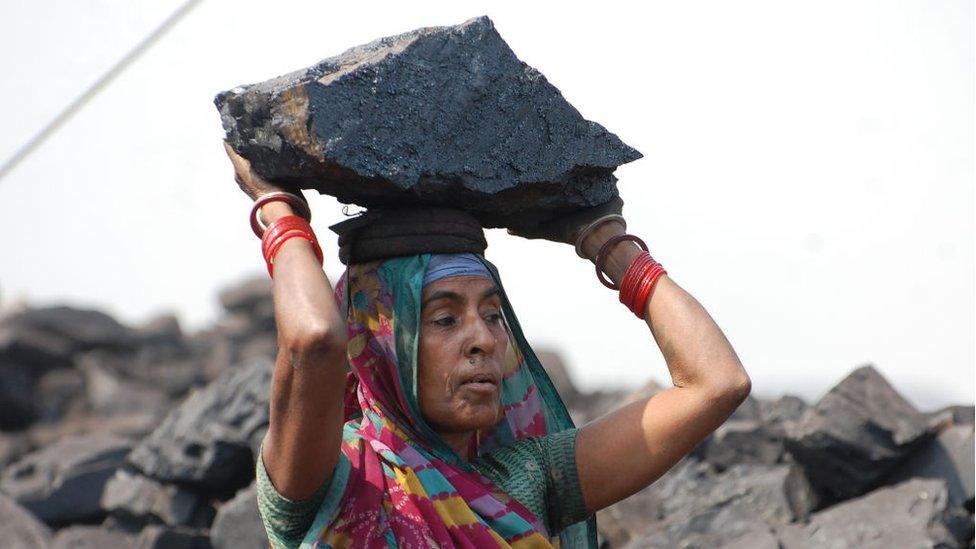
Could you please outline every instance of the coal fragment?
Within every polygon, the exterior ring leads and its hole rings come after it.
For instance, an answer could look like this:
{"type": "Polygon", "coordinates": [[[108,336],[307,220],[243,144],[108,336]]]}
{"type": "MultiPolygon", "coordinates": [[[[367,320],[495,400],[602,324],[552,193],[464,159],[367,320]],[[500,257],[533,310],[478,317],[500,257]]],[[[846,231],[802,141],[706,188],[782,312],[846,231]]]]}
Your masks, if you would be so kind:
{"type": "Polygon", "coordinates": [[[179,483],[193,490],[218,497],[229,497],[250,483],[254,476],[253,438],[268,425],[268,405],[273,365],[272,360],[256,359],[229,368],[207,386],[194,392],[176,409],[172,412],[152,434],[138,444],[128,457],[128,462],[147,476],[165,483],[179,483]]]}
{"type": "Polygon", "coordinates": [[[875,487],[883,476],[908,455],[931,438],[933,432],[925,415],[920,413],[907,401],[869,364],[855,370],[831,390],[797,422],[789,424],[784,442],[787,450],[805,469],[811,480],[828,502],[856,497],[875,487]]]}
{"type": "Polygon", "coordinates": [[[600,125],[585,119],[539,71],[519,60],[485,15],[453,26],[426,27],[360,45],[312,66],[260,83],[226,90],[215,97],[229,143],[265,178],[288,187],[311,189],[369,208],[420,204],[448,206],[469,211],[486,227],[529,228],[555,214],[604,203],[617,195],[615,167],[643,156],[600,125]]]}
{"type": "Polygon", "coordinates": [[[0,482],[0,490],[14,498],[23,506],[49,525],[59,526],[75,522],[88,522],[101,519],[105,514],[100,505],[100,499],[106,484],[123,463],[131,445],[123,439],[109,435],[86,435],[66,438],[24,457],[4,470],[0,482]]]}

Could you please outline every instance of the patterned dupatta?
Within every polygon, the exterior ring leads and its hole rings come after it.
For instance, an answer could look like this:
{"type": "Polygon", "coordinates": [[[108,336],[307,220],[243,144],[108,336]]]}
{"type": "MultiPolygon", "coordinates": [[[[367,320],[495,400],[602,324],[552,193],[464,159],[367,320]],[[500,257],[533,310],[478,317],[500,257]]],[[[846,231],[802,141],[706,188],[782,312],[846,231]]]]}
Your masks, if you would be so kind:
{"type": "MultiPolygon", "coordinates": [[[[563,530],[554,545],[541,519],[485,478],[457,454],[422,419],[417,398],[417,360],[422,284],[430,253],[350,265],[335,286],[336,302],[347,317],[349,374],[346,382],[345,421],[341,454],[327,494],[301,547],[473,547],[596,547],[595,519],[573,525],[563,530]]],[[[526,438],[557,432],[574,426],[566,409],[523,334],[494,266],[479,254],[501,291],[502,308],[509,337],[501,390],[503,411],[496,426],[476,434],[478,456],[526,438]]]]}

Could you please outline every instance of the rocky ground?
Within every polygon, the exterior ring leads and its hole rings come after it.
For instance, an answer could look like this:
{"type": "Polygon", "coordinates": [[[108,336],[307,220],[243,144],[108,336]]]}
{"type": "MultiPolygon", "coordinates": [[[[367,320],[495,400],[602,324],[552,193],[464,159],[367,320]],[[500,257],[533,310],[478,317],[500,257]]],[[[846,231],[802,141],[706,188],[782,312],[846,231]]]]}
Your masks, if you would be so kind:
{"type": "MultiPolygon", "coordinates": [[[[267,425],[267,403],[275,346],[273,310],[268,279],[259,277],[221,292],[224,314],[212,328],[185,335],[174,317],[161,317],[139,327],[125,326],[101,312],[67,307],[31,308],[7,312],[0,322],[0,542],[3,547],[109,548],[114,547],[267,547],[256,506],[253,482],[255,451],[267,425]]],[[[649,488],[598,514],[604,547],[760,548],[973,547],[974,461],[974,413],[971,405],[921,413],[896,392],[871,365],[856,368],[817,403],[809,404],[792,395],[773,400],[750,397],[722,427],[649,488]]],[[[573,386],[556,353],[539,353],[579,424],[598,416],[628,400],[662,390],[653,384],[634,392],[582,393],[573,386]]]]}

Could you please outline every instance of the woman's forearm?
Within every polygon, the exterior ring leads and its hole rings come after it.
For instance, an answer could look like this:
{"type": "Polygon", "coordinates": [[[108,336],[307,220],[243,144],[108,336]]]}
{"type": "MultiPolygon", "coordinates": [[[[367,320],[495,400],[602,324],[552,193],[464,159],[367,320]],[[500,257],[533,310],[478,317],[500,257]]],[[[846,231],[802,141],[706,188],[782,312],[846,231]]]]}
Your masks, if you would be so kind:
{"type": "MultiPolygon", "coordinates": [[[[344,347],[345,334],[344,323],[334,301],[332,286],[317,260],[310,242],[302,238],[289,238],[279,249],[274,258],[275,274],[273,282],[273,295],[279,344],[303,349],[310,346],[334,344],[344,347]]],[[[266,226],[285,215],[295,215],[290,206],[282,202],[270,202],[261,208],[261,217],[266,226]]]]}
{"type": "MultiPolygon", "coordinates": [[[[285,241],[274,257],[273,296],[279,348],[272,383],[269,430],[262,452],[265,467],[273,484],[282,495],[293,500],[302,500],[313,494],[330,475],[337,461],[341,439],[346,337],[345,324],[335,303],[332,287],[316,257],[310,241],[296,237],[285,241]]],[[[272,201],[262,208],[261,215],[265,225],[293,212],[287,204],[272,201]]]]}
{"type": "MultiPolygon", "coordinates": [[[[698,387],[712,389],[749,391],[749,379],[737,355],[722,331],[699,302],[665,274],[660,276],[646,306],[644,317],[664,357],[675,387],[698,387]]],[[[618,286],[626,269],[642,250],[633,241],[623,241],[614,245],[609,252],[606,263],[606,273],[618,286]]],[[[584,244],[583,251],[594,261],[600,247],[608,238],[625,232],[621,224],[605,223],[597,228],[584,244]]]]}

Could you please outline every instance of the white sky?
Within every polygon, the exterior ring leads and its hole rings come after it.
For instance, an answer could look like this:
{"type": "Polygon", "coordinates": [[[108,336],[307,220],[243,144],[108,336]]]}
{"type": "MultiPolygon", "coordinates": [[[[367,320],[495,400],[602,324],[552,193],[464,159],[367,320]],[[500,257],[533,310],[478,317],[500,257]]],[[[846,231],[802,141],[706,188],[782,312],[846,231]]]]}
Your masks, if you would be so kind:
{"type": "MultiPolygon", "coordinates": [[[[521,59],[540,70],[587,118],[601,123],[646,156],[617,170],[630,231],[642,237],[673,279],[698,299],[722,327],[752,377],[754,395],[773,397],[788,391],[813,401],[856,366],[872,362],[915,404],[925,410],[950,402],[973,402],[976,338],[974,279],[974,3],[968,0],[782,2],[756,1],[534,3],[530,2],[409,2],[385,3],[207,0],[0,184],[0,217],[9,232],[0,245],[0,302],[98,307],[132,324],[173,309],[190,331],[216,318],[218,289],[264,270],[259,243],[246,224],[251,202],[235,185],[221,143],[223,132],[211,98],[219,91],[301,68],[365,41],[423,26],[453,24],[486,13],[521,59]]],[[[0,158],[4,159],[178,6],[180,1],[17,1],[0,6],[0,158]]],[[[530,341],[562,350],[578,383],[586,388],[639,385],[651,378],[667,383],[667,369],[649,331],[597,282],[591,264],[577,257],[571,247],[519,239],[492,229],[486,256],[498,266],[530,341]]],[[[309,194],[330,280],[341,274],[334,234],[326,227],[344,218],[334,198],[309,194]]]]}

